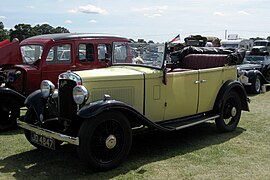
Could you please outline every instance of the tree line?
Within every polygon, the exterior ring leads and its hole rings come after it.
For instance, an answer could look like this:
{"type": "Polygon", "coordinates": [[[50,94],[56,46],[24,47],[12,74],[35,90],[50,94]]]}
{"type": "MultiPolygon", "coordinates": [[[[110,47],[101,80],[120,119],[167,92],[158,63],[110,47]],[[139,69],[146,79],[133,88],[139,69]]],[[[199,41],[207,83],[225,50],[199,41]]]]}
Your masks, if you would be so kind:
{"type": "Polygon", "coordinates": [[[69,30],[63,27],[57,26],[59,27],[55,27],[55,28],[48,24],[36,25],[33,27],[29,24],[18,24],[14,26],[14,29],[10,29],[10,30],[5,29],[3,22],[0,22],[0,41],[6,40],[7,39],[12,40],[15,38],[16,38],[20,41],[33,36],[45,34],[64,33],[69,33],[69,30]]]}

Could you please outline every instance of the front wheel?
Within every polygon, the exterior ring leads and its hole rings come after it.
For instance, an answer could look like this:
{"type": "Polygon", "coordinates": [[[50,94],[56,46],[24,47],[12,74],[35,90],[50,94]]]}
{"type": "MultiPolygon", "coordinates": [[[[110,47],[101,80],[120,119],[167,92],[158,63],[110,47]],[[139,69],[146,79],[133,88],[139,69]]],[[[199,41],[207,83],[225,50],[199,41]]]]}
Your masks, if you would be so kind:
{"type": "Polygon", "coordinates": [[[121,113],[114,111],[108,111],[103,113],[92,119],[85,120],[81,127],[79,131],[80,144],[78,147],[78,152],[80,159],[87,163],[94,169],[99,171],[103,171],[111,169],[119,165],[127,156],[129,152],[132,142],[132,134],[130,124],[126,117],[121,113]]]}
{"type": "Polygon", "coordinates": [[[251,84],[252,83],[249,89],[251,93],[255,94],[259,94],[260,92],[262,83],[261,82],[261,77],[259,75],[255,75],[257,76],[252,80],[251,84]]]}
{"type": "Polygon", "coordinates": [[[232,91],[225,95],[223,100],[222,103],[220,111],[220,117],[216,119],[215,118],[216,125],[218,130],[222,132],[229,132],[235,130],[239,122],[241,115],[241,100],[239,96],[235,91],[232,91]]]}
{"type": "Polygon", "coordinates": [[[20,114],[20,108],[17,102],[13,98],[7,97],[0,97],[0,131],[3,131],[8,130],[16,126],[16,120],[19,118],[20,114]]]}
{"type": "MultiPolygon", "coordinates": [[[[39,124],[37,118],[37,116],[33,108],[31,106],[27,111],[25,116],[24,119],[25,122],[32,125],[37,125],[39,124]]],[[[45,147],[36,143],[31,140],[31,131],[27,130],[24,130],[24,133],[27,140],[34,146],[38,149],[46,149],[45,147]]],[[[56,140],[55,141],[55,148],[58,148],[62,143],[62,141],[56,140]]],[[[52,126],[50,124],[45,122],[42,127],[45,128],[52,126]]]]}

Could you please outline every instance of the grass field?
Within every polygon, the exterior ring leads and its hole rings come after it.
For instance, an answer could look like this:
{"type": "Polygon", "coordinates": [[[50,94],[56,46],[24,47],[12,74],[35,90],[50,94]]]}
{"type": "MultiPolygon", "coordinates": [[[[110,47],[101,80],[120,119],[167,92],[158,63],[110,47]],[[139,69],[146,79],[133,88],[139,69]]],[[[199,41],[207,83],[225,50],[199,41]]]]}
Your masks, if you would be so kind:
{"type": "Polygon", "coordinates": [[[13,131],[0,133],[0,179],[242,179],[270,179],[270,91],[266,93],[251,97],[250,112],[243,112],[238,128],[233,133],[217,133],[214,123],[206,123],[195,127],[189,128],[173,133],[166,133],[154,132],[135,137],[131,151],[126,161],[117,168],[107,172],[96,173],[92,171],[80,162],[76,154],[76,148],[70,145],[66,144],[55,151],[35,149],[25,138],[22,130],[18,129],[13,131]]]}

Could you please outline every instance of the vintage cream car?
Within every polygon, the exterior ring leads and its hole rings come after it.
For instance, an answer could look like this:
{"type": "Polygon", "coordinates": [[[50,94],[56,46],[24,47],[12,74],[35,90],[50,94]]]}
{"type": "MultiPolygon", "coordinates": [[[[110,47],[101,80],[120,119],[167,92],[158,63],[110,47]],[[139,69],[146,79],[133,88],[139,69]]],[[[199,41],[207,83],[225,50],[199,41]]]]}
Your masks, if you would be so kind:
{"type": "Polygon", "coordinates": [[[41,84],[41,88],[27,97],[26,104],[29,108],[23,121],[18,120],[18,125],[25,129],[25,135],[29,142],[38,148],[46,147],[54,149],[64,141],[77,146],[79,158],[97,170],[106,170],[116,167],[127,157],[132,144],[132,134],[139,130],[149,130],[174,131],[211,120],[215,120],[217,128],[221,131],[226,132],[233,131],[239,122],[242,110],[249,110],[246,93],[241,83],[237,82],[237,67],[229,54],[206,54],[202,54],[198,51],[183,50],[169,57],[164,44],[131,44],[122,42],[113,44],[112,67],[100,69],[60,73],[58,84],[58,90],[54,90],[56,85],[45,79],[41,84]]]}

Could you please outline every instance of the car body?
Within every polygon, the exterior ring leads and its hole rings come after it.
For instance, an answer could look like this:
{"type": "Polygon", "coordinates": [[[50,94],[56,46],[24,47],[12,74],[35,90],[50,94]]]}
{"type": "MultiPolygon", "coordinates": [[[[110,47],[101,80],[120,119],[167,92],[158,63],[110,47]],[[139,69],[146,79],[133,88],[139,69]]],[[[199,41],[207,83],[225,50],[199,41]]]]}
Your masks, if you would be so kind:
{"type": "Polygon", "coordinates": [[[247,56],[246,56],[242,64],[238,65],[238,78],[241,83],[247,88],[248,92],[255,94],[256,94],[260,93],[262,85],[270,83],[270,56],[260,55],[249,55],[247,56]]]}
{"type": "Polygon", "coordinates": [[[63,141],[77,146],[79,157],[96,170],[107,170],[115,167],[121,163],[127,156],[132,143],[132,135],[138,131],[149,130],[173,131],[202,123],[209,120],[215,120],[219,130],[225,132],[234,131],[239,121],[242,110],[249,110],[246,94],[242,84],[237,81],[237,68],[228,61],[228,54],[187,54],[183,57],[179,58],[185,49],[169,58],[164,44],[114,43],[113,50],[112,66],[100,69],[70,72],[66,72],[59,75],[59,87],[57,91],[52,82],[46,80],[41,83],[41,89],[34,92],[27,97],[26,104],[29,108],[24,120],[19,120],[18,125],[25,129],[25,135],[29,142],[40,149],[44,146],[54,149],[63,141]]]}
{"type": "Polygon", "coordinates": [[[0,48],[0,52],[4,52],[5,55],[1,55],[2,60],[0,78],[0,82],[2,85],[0,89],[0,130],[8,130],[16,124],[16,118],[18,118],[20,114],[20,107],[24,106],[25,97],[39,88],[42,80],[47,79],[51,80],[55,84],[57,84],[58,75],[68,70],[84,70],[105,67],[110,65],[111,50],[113,42],[128,42],[128,39],[120,36],[108,34],[82,33],[63,33],[59,34],[51,34],[35,36],[24,40],[19,44],[19,42],[12,43],[4,47],[0,48]],[[6,49],[13,44],[13,48],[6,49]],[[13,57],[9,55],[13,53],[13,57]]]}

